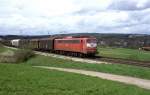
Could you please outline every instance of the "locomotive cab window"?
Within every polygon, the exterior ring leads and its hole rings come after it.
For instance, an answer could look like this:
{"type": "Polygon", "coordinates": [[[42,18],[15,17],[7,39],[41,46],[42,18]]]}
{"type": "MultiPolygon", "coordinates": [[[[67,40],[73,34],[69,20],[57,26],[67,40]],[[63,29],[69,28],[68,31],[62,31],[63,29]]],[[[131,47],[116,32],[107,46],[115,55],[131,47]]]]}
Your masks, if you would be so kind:
{"type": "Polygon", "coordinates": [[[57,43],[62,43],[62,40],[58,40],[57,43]]]}
{"type": "Polygon", "coordinates": [[[58,40],[58,43],[67,43],[70,44],[68,43],[73,44],[80,43],[80,40],[58,40]]]}
{"type": "Polygon", "coordinates": [[[95,39],[87,39],[87,43],[97,43],[97,40],[95,39]]]}
{"type": "Polygon", "coordinates": [[[80,40],[72,40],[71,44],[72,43],[80,43],[80,40]]]}
{"type": "Polygon", "coordinates": [[[97,47],[97,40],[95,39],[87,39],[87,47],[89,48],[93,48],[97,47]]]}

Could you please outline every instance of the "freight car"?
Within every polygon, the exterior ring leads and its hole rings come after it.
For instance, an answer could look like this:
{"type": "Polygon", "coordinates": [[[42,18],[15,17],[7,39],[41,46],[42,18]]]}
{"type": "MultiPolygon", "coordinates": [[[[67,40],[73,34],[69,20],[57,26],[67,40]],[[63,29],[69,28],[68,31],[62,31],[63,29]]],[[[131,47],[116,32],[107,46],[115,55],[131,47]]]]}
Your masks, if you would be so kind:
{"type": "Polygon", "coordinates": [[[11,40],[11,45],[14,46],[18,47],[19,45],[19,43],[20,39],[13,39],[15,40],[11,40]]]}
{"type": "Polygon", "coordinates": [[[61,54],[77,56],[85,56],[90,55],[94,56],[97,52],[97,42],[96,38],[92,37],[82,36],[78,37],[74,37],[70,36],[70,37],[53,38],[49,37],[51,38],[35,39],[21,39],[13,40],[11,41],[13,46],[19,47],[20,48],[24,48],[36,50],[49,50],[47,51],[57,53],[61,54]]]}
{"type": "Polygon", "coordinates": [[[49,50],[50,52],[54,51],[54,42],[55,38],[42,38],[44,39],[39,39],[39,43],[38,41],[39,46],[38,49],[41,50],[49,50]]]}

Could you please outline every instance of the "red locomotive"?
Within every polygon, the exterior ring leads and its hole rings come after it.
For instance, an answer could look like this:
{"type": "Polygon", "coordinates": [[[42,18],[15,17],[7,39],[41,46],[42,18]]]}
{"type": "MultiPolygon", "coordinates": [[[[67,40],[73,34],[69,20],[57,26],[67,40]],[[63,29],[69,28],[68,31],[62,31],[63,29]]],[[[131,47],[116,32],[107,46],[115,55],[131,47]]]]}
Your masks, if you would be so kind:
{"type": "Polygon", "coordinates": [[[79,37],[75,36],[73,37],[71,36],[67,37],[59,38],[55,37],[53,38],[49,37],[51,38],[37,39],[26,39],[12,40],[12,45],[18,44],[17,45],[16,47],[24,48],[28,48],[38,50],[50,50],[48,51],[53,52],[67,55],[82,56],[91,55],[95,55],[97,51],[97,42],[96,38],[87,36],[77,36],[79,37]]]}
{"type": "Polygon", "coordinates": [[[68,53],[72,53],[76,56],[91,55],[95,55],[95,54],[97,50],[97,42],[96,38],[92,37],[87,37],[83,36],[85,37],[81,36],[83,37],[67,37],[59,39],[55,39],[54,44],[54,49],[55,51],[59,51],[63,53],[68,52],[68,53]]]}

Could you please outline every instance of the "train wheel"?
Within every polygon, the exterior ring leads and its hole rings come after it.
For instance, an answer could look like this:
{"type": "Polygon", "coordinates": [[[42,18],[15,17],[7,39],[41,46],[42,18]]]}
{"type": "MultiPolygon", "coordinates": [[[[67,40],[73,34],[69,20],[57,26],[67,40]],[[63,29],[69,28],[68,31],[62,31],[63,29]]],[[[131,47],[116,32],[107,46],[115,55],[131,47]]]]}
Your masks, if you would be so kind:
{"type": "Polygon", "coordinates": [[[74,56],[77,57],[77,53],[75,52],[74,51],[74,56]]]}
{"type": "Polygon", "coordinates": [[[80,53],[77,53],[77,57],[80,57],[80,53]]]}
{"type": "Polygon", "coordinates": [[[81,53],[78,55],[82,58],[86,57],[84,56],[86,55],[81,53]]]}

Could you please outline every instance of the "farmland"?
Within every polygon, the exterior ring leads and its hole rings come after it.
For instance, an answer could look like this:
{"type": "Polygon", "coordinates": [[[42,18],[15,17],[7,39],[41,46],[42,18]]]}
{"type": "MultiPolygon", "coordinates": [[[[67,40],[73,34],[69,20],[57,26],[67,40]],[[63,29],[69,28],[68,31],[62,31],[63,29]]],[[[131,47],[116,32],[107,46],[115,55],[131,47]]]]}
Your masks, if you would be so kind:
{"type": "Polygon", "coordinates": [[[99,54],[97,54],[103,57],[118,58],[130,60],[141,61],[149,61],[150,63],[150,52],[148,51],[141,51],[137,49],[131,49],[123,48],[119,48],[105,47],[98,47],[98,50],[99,54]]]}

